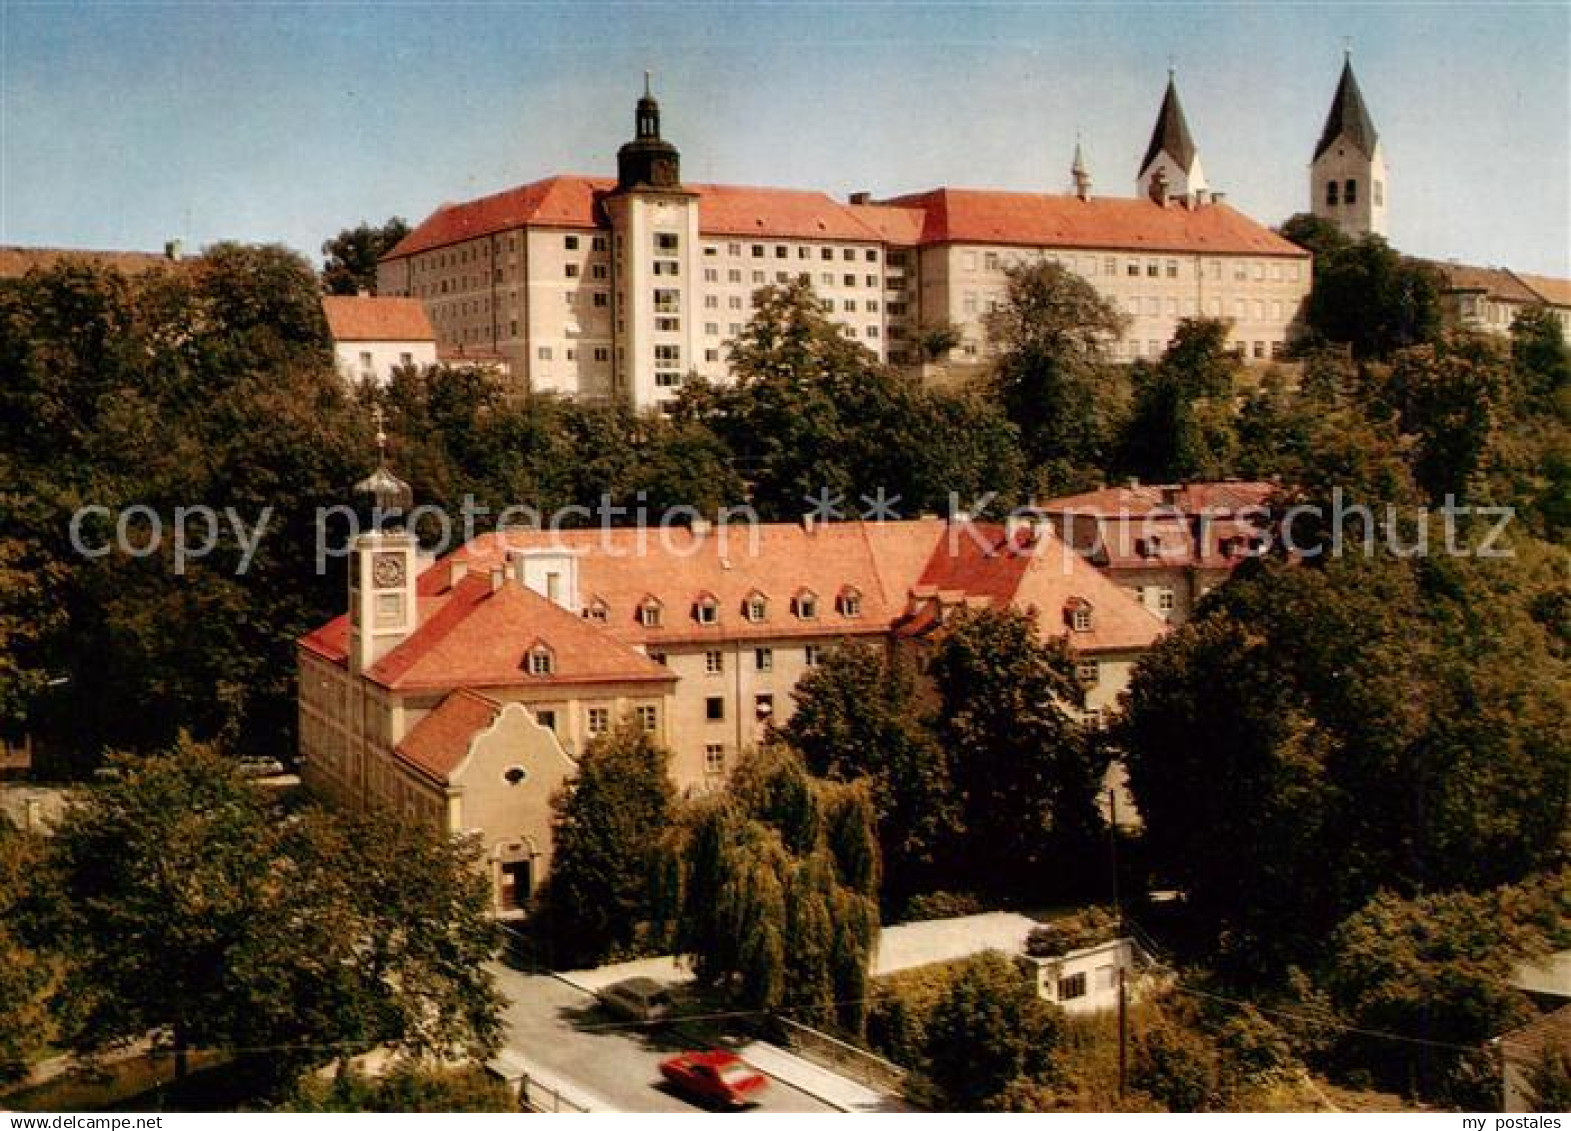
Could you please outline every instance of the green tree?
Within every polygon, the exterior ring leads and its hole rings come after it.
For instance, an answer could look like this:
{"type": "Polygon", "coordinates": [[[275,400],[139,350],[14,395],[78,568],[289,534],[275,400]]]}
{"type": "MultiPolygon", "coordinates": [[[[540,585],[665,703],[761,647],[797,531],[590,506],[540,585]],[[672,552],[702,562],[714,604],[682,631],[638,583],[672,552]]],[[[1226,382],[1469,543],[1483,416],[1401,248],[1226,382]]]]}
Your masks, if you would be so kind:
{"type": "Polygon", "coordinates": [[[181,1073],[190,1048],[276,1048],[269,1058],[282,1074],[384,1044],[420,1051],[487,1053],[496,1044],[498,1000],[483,964],[496,950],[485,881],[475,868],[472,851],[409,823],[378,815],[336,816],[319,809],[281,822],[256,787],[238,777],[232,764],[209,750],[184,741],[166,755],[114,761],[119,777],[91,793],[64,821],[52,846],[63,879],[58,928],[70,961],[68,993],[80,1023],[70,1039],[86,1052],[158,1032],[169,1034],[181,1073]]]}
{"type": "Polygon", "coordinates": [[[748,480],[748,499],[767,520],[792,520],[826,490],[847,514],[863,510],[862,496],[894,498],[901,513],[949,509],[952,492],[967,501],[993,493],[1005,503],[1018,491],[1023,465],[1014,428],[994,406],[974,395],[925,389],[879,364],[873,354],[830,321],[809,285],[798,282],[757,292],[755,315],[732,345],[730,364],[735,384],[720,389],[696,381],[684,389],[675,414],[679,424],[702,424],[723,441],[738,472],[748,480]]]}
{"type": "Polygon", "coordinates": [[[406,220],[395,216],[380,226],[362,223],[351,229],[344,229],[336,236],[324,242],[321,251],[325,261],[321,274],[322,289],[327,293],[337,295],[353,295],[362,290],[373,295],[377,293],[377,266],[379,261],[410,233],[406,220]]]}
{"type": "Polygon", "coordinates": [[[1379,236],[1371,234],[1358,241],[1320,251],[1314,261],[1313,282],[1305,316],[1312,334],[1322,340],[1347,346],[1360,359],[1385,357],[1398,350],[1436,340],[1442,328],[1440,299],[1444,284],[1436,267],[1422,261],[1405,259],[1379,236]]]}
{"type": "Polygon", "coordinates": [[[1084,699],[1071,655],[1062,641],[1041,641],[1034,614],[1011,609],[986,609],[958,614],[948,624],[929,666],[939,698],[938,741],[948,754],[952,778],[959,797],[964,838],[960,854],[969,877],[979,889],[1005,893],[1042,893],[1045,884],[1067,884],[1075,868],[1061,866],[1095,843],[1103,824],[1096,804],[1107,762],[1083,726],[1068,711],[1084,699]]]}
{"type": "Polygon", "coordinates": [[[1535,1016],[1526,995],[1512,987],[1514,965],[1571,942],[1571,876],[1561,870],[1526,884],[1476,894],[1453,892],[1406,900],[1384,890],[1339,926],[1331,939],[1324,982],[1352,1029],[1343,1038],[1339,1056],[1372,1072],[1378,1080],[1395,1088],[1416,1085],[1423,1094],[1485,1109],[1498,1107],[1497,1082],[1476,1053],[1466,1053],[1535,1016]],[[1411,1041],[1380,1040],[1353,1030],[1398,1034],[1411,1041]]]}
{"type": "Polygon", "coordinates": [[[1571,351],[1567,347],[1561,322],[1554,311],[1544,306],[1533,306],[1520,311],[1513,320],[1510,331],[1512,360],[1530,394],[1542,398],[1553,398],[1571,385],[1571,351]]]}
{"type": "Polygon", "coordinates": [[[994,373],[995,390],[1005,411],[1020,431],[1023,445],[1033,463],[1039,465],[1048,491],[1081,485],[1088,473],[1109,463],[1116,426],[1124,408],[1117,373],[1108,363],[1107,347],[1122,331],[1128,320],[1080,276],[1052,262],[1035,262],[1011,266],[1007,272],[1008,288],[1005,303],[986,317],[988,336],[1002,351],[994,373]]]}
{"type": "Polygon", "coordinates": [[[991,951],[969,960],[935,1007],[927,1023],[924,1053],[926,1072],[943,1094],[947,1110],[974,1111],[997,1100],[1014,1080],[1042,1075],[1061,1032],[1059,1011],[1040,999],[1032,981],[1011,959],[991,951]]]}
{"type": "Polygon", "coordinates": [[[652,919],[650,893],[659,835],[670,823],[676,797],[667,770],[668,756],[641,727],[626,722],[589,745],[577,774],[553,800],[553,862],[543,899],[543,912],[552,937],[557,964],[595,965],[637,946],[641,927],[652,919]]]}
{"type": "Polygon", "coordinates": [[[865,1023],[869,968],[879,932],[878,904],[879,862],[872,807],[865,785],[822,782],[808,775],[797,754],[777,742],[746,753],[725,793],[690,802],[665,840],[665,858],[656,898],[662,924],[674,950],[689,957],[701,982],[725,990],[742,1008],[786,1012],[815,1024],[836,1024],[856,1036],[865,1023]]]}
{"type": "Polygon", "coordinates": [[[1237,444],[1234,423],[1233,391],[1240,363],[1227,344],[1229,324],[1221,320],[1192,318],[1181,320],[1171,344],[1155,367],[1142,365],[1134,367],[1134,404],[1125,425],[1119,456],[1121,469],[1151,481],[1166,482],[1196,479],[1220,479],[1232,473],[1237,444]]]}
{"type": "Polygon", "coordinates": [[[1145,840],[1166,881],[1186,891],[1187,907],[1210,951],[1236,969],[1277,976],[1289,962],[1313,963],[1332,929],[1384,884],[1404,891],[1487,887],[1527,875],[1555,850],[1571,780],[1564,651],[1540,604],[1560,586],[1553,573],[1561,554],[1525,543],[1515,562],[1347,556],[1315,569],[1277,561],[1240,568],[1191,621],[1157,645],[1136,671],[1117,733],[1144,824],[1145,840]],[[1226,709],[1217,709],[1217,688],[1226,688],[1226,709]]]}
{"type": "Polygon", "coordinates": [[[41,836],[17,830],[4,815],[0,815],[0,1085],[25,1077],[32,1062],[58,1037],[57,1015],[50,1002],[61,978],[62,957],[48,945],[42,906],[49,898],[50,879],[45,848],[41,836]]]}
{"type": "Polygon", "coordinates": [[[902,661],[860,644],[847,643],[835,649],[800,681],[793,693],[797,708],[783,730],[783,737],[802,754],[809,772],[838,782],[869,778],[884,862],[886,902],[898,907],[909,894],[932,887],[956,818],[948,765],[930,730],[920,721],[913,674],[902,661]]]}
{"type": "Polygon", "coordinates": [[[1510,381],[1505,355],[1494,343],[1478,336],[1457,336],[1433,345],[1418,346],[1395,353],[1376,395],[1394,411],[1400,429],[1416,439],[1412,460],[1414,478],[1432,502],[1441,503],[1448,494],[1462,501],[1473,497],[1474,478],[1480,470],[1506,407],[1510,381]]]}

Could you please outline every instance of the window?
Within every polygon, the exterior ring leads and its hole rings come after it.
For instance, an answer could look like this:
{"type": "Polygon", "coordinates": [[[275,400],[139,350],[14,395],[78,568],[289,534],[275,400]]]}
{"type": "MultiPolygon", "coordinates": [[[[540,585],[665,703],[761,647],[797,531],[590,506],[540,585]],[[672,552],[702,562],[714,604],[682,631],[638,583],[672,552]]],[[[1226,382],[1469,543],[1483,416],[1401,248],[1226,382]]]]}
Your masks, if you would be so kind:
{"type": "Polygon", "coordinates": [[[711,674],[721,674],[724,669],[724,653],[718,650],[710,650],[705,653],[706,673],[711,674]]]}
{"type": "Polygon", "coordinates": [[[1085,661],[1076,664],[1076,675],[1079,682],[1084,686],[1088,687],[1095,686],[1099,681],[1099,664],[1094,661],[1085,661]]]}
{"type": "Polygon", "coordinates": [[[596,236],[591,238],[591,250],[597,252],[604,252],[607,248],[607,241],[605,236],[596,236]]]}
{"type": "Polygon", "coordinates": [[[999,269],[1000,263],[998,253],[990,251],[985,253],[983,263],[986,270],[991,271],[995,271],[999,269]]]}
{"type": "Polygon", "coordinates": [[[583,610],[583,618],[605,624],[608,619],[608,607],[604,601],[597,597],[592,600],[583,610]]]}
{"type": "Polygon", "coordinates": [[[758,672],[771,672],[773,668],[773,650],[769,648],[757,648],[755,652],[755,667],[758,672]]]}
{"type": "Polygon", "coordinates": [[[656,260],[653,265],[653,274],[657,276],[676,276],[680,274],[680,263],[676,260],[656,260]]]}
{"type": "Polygon", "coordinates": [[[373,370],[373,356],[371,352],[364,351],[359,353],[359,363],[362,374],[369,376],[373,370]]]}
{"type": "MultiPolygon", "coordinates": [[[[706,336],[715,337],[719,336],[719,324],[714,322],[706,322],[704,325],[704,332],[706,336]]],[[[715,296],[709,296],[712,298],[715,296]]]]}
{"type": "Polygon", "coordinates": [[[705,595],[697,600],[694,605],[694,616],[698,623],[708,625],[716,624],[718,620],[718,604],[712,596],[705,595]]]}
{"type": "Polygon", "coordinates": [[[838,609],[842,616],[850,618],[860,617],[861,611],[861,593],[853,587],[848,587],[840,593],[837,603],[838,609]]]}
{"type": "Polygon", "coordinates": [[[751,256],[754,258],[763,258],[765,255],[765,249],[763,245],[755,244],[751,246],[751,256]]]}
{"type": "Polygon", "coordinates": [[[817,618],[817,596],[809,591],[803,591],[797,595],[793,602],[794,613],[800,620],[813,620],[817,618]]]}
{"type": "Polygon", "coordinates": [[[641,729],[646,732],[652,733],[656,731],[658,726],[658,707],[646,704],[636,707],[636,716],[641,729]]]}
{"type": "Polygon", "coordinates": [[[726,760],[724,746],[719,744],[706,744],[705,749],[705,773],[712,775],[719,775],[724,773],[726,760]]]}
{"type": "Polygon", "coordinates": [[[529,651],[527,658],[527,669],[530,675],[545,676],[553,674],[554,670],[554,656],[549,647],[543,644],[538,644],[529,651]]]}
{"type": "Polygon", "coordinates": [[[638,614],[640,623],[643,627],[650,628],[660,627],[662,620],[662,605],[654,599],[649,599],[640,605],[638,614]]]}
{"type": "Polygon", "coordinates": [[[1357,202],[1357,183],[1355,179],[1347,179],[1344,188],[1344,203],[1351,206],[1357,202]]]}
{"type": "MultiPolygon", "coordinates": [[[[1376,207],[1383,206],[1383,182],[1376,180],[1373,183],[1373,202],[1376,207]]],[[[1297,276],[1295,266],[1295,273],[1293,277],[1296,281],[1297,276]]]]}
{"type": "Polygon", "coordinates": [[[1158,610],[1165,612],[1170,612],[1174,610],[1176,605],[1175,592],[1171,589],[1163,588],[1158,591],[1158,610]]]}
{"type": "Polygon", "coordinates": [[[609,730],[610,722],[610,709],[606,707],[589,707],[586,712],[586,729],[591,736],[603,734],[609,730]]]}
{"type": "Polygon", "coordinates": [[[556,711],[549,709],[536,709],[535,713],[535,717],[538,724],[543,727],[554,732],[556,728],[556,711]]]}
{"type": "Polygon", "coordinates": [[[760,594],[753,594],[748,597],[744,604],[744,612],[746,617],[750,622],[757,623],[764,621],[767,616],[767,598],[760,594]]]}
{"type": "Polygon", "coordinates": [[[573,263],[565,264],[565,276],[569,278],[577,278],[580,274],[580,265],[573,263]]]}
{"type": "Polygon", "coordinates": [[[1158,277],[1160,272],[1160,266],[1157,260],[1152,260],[1147,262],[1146,267],[1146,275],[1153,278],[1158,277]]]}
{"type": "Polygon", "coordinates": [[[654,235],[654,245],[657,253],[666,254],[675,254],[679,245],[679,236],[675,233],[659,232],[654,235]]]}
{"type": "Polygon", "coordinates": [[[804,651],[804,665],[809,668],[818,666],[822,659],[822,646],[818,645],[806,645],[804,651]]]}
{"type": "Polygon", "coordinates": [[[592,305],[596,308],[604,308],[608,307],[608,292],[594,292],[592,296],[592,305]]]}
{"type": "Polygon", "coordinates": [[[1086,632],[1091,630],[1092,624],[1092,605],[1082,598],[1076,597],[1070,600],[1066,606],[1065,613],[1067,623],[1075,632],[1086,632]]]}
{"type": "Polygon", "coordinates": [[[1325,199],[1328,206],[1336,206],[1338,203],[1338,182],[1334,180],[1328,180],[1326,187],[1326,195],[1325,199]]]}
{"type": "Polygon", "coordinates": [[[648,653],[649,658],[654,662],[664,666],[669,666],[667,653],[663,652],[652,651],[648,653]]]}
{"type": "Polygon", "coordinates": [[[567,235],[564,239],[564,245],[566,250],[578,250],[579,246],[579,237],[575,235],[567,235]]]}
{"type": "Polygon", "coordinates": [[[729,269],[727,273],[727,282],[734,284],[740,284],[742,281],[742,272],[738,269],[729,269]]]}
{"type": "Polygon", "coordinates": [[[725,718],[724,703],[723,697],[707,697],[705,701],[705,712],[707,721],[720,721],[725,718]]]}
{"type": "Polygon", "coordinates": [[[1134,260],[1130,260],[1127,265],[1126,270],[1126,274],[1130,277],[1138,277],[1140,272],[1140,265],[1138,261],[1134,260]]]}
{"type": "Polygon", "coordinates": [[[1059,1001],[1071,1000],[1085,996],[1087,991],[1086,976],[1083,972],[1058,979],[1057,996],[1059,1001]]]}
{"type": "Polygon", "coordinates": [[[719,273],[717,268],[704,268],[704,281],[710,283],[717,283],[719,280],[719,273]]]}
{"type": "Polygon", "coordinates": [[[847,274],[842,277],[842,285],[846,287],[854,287],[858,277],[852,274],[847,274]]]}
{"type": "Polygon", "coordinates": [[[551,347],[542,346],[537,349],[539,360],[548,361],[552,359],[552,351],[551,347]]]}

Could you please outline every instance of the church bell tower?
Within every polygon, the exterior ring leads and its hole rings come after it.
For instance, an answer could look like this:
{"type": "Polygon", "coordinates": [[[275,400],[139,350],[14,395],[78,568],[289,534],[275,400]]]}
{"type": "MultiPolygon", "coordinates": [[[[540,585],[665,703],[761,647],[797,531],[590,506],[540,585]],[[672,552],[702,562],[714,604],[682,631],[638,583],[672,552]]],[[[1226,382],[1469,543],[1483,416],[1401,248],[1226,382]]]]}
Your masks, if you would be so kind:
{"type": "Polygon", "coordinates": [[[1349,55],[1345,60],[1340,79],[1312,160],[1310,172],[1311,212],[1316,216],[1335,224],[1346,235],[1356,240],[1367,234],[1386,235],[1387,172],[1381,143],[1354,76],[1349,55]]]}

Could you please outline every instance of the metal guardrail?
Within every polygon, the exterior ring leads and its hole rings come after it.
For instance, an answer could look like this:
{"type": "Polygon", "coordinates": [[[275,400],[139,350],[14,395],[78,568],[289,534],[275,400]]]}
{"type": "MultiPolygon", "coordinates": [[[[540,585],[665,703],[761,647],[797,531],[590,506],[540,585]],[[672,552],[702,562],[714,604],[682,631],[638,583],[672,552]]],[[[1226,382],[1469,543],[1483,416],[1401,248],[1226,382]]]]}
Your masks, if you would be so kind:
{"type": "Polygon", "coordinates": [[[519,1101],[521,1106],[531,1112],[540,1113],[588,1113],[589,1109],[571,1100],[558,1090],[526,1075],[521,1080],[519,1090],[519,1101]]]}
{"type": "Polygon", "coordinates": [[[905,1069],[871,1052],[783,1016],[776,1017],[789,1049],[805,1059],[878,1091],[893,1095],[900,1094],[903,1080],[907,1074],[905,1069]]]}

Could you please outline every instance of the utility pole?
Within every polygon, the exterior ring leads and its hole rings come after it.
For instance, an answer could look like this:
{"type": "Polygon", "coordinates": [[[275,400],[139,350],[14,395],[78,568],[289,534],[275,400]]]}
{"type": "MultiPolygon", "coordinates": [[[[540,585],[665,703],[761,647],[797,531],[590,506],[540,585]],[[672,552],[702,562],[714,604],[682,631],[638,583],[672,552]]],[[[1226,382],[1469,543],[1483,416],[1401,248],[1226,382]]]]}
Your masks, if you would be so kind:
{"type": "Polygon", "coordinates": [[[1118,1092],[1121,1102],[1126,1095],[1127,1067],[1127,1013],[1126,970],[1121,962],[1118,969],[1118,1092]]]}

